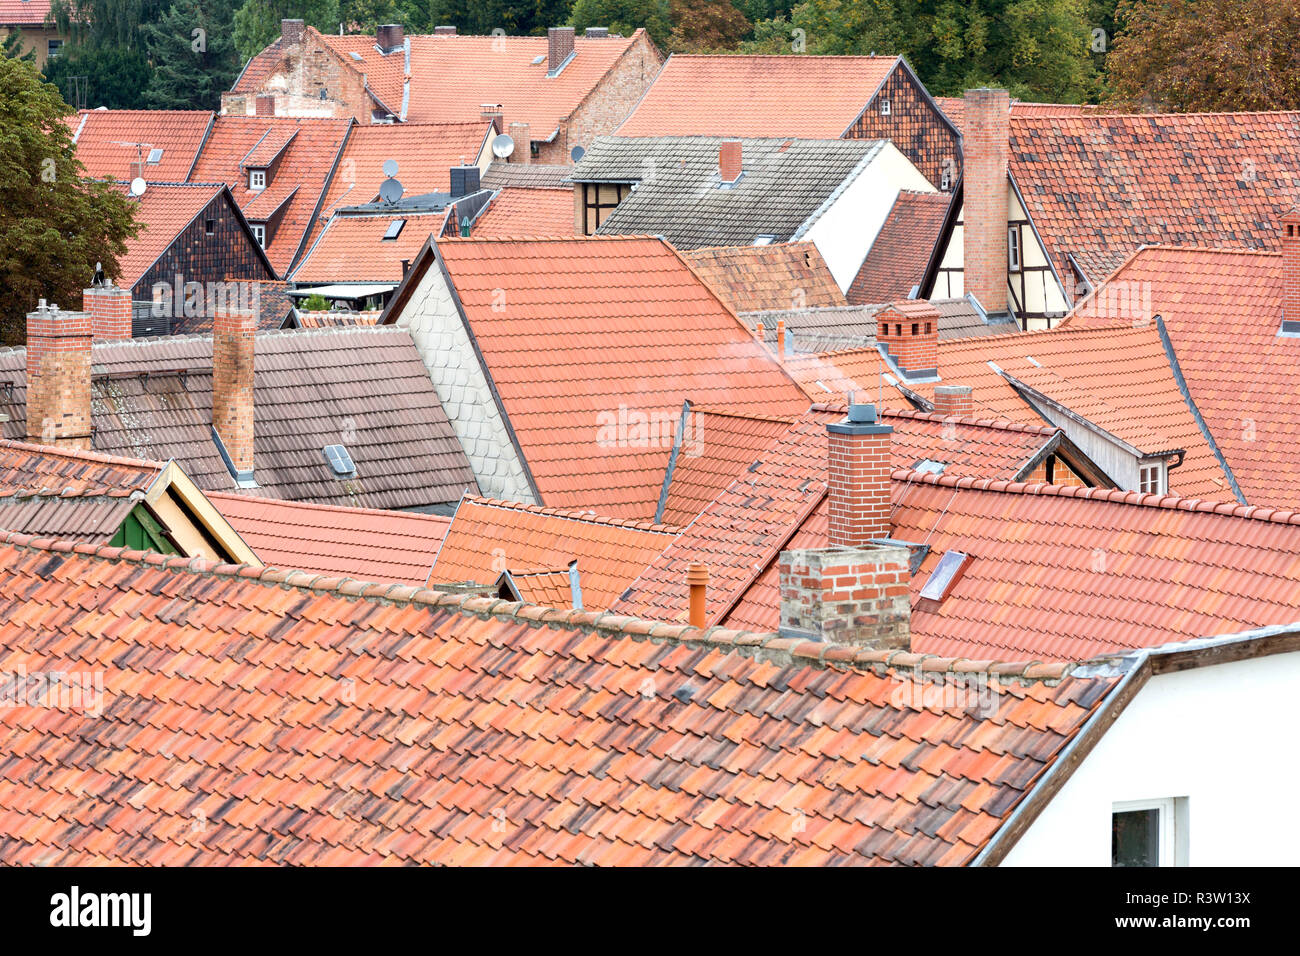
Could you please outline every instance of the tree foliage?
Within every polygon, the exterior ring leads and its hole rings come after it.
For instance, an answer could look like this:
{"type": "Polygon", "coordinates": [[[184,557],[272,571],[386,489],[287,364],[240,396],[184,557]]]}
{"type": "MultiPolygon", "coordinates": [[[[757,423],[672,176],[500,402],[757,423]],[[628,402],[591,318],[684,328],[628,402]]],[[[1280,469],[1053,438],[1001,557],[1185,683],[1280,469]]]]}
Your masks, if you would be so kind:
{"type": "Polygon", "coordinates": [[[338,0],[246,0],[234,15],[233,40],[240,55],[245,62],[280,36],[282,19],[302,19],[308,24],[325,33],[337,32],[340,21],[338,0]]]}
{"type": "Polygon", "coordinates": [[[1116,15],[1118,31],[1107,58],[1107,72],[1113,100],[1122,105],[1177,111],[1239,111],[1300,109],[1300,0],[1120,0],[1116,15]]]}
{"type": "Polygon", "coordinates": [[[143,31],[153,68],[143,99],[149,107],[159,109],[219,109],[221,92],[229,88],[238,72],[239,60],[231,33],[233,11],[227,9],[224,20],[217,9],[194,0],[178,0],[157,22],[145,25],[143,31]]]}
{"type": "Polygon", "coordinates": [[[138,232],[129,200],[107,184],[82,180],[83,169],[75,157],[71,131],[64,118],[72,112],[55,86],[43,80],[31,64],[0,57],[0,341],[21,343],[25,333],[24,316],[43,297],[68,309],[76,308],[98,262],[102,263],[107,274],[116,278],[126,241],[138,232]]]}
{"type": "Polygon", "coordinates": [[[77,105],[75,93],[78,85],[84,86],[86,95],[85,106],[89,108],[133,109],[145,107],[144,92],[149,86],[151,70],[146,53],[143,49],[107,44],[102,45],[86,42],[75,42],[64,45],[58,56],[47,61],[45,72],[47,79],[58,87],[66,101],[77,105]]]}
{"type": "Polygon", "coordinates": [[[734,4],[725,0],[672,0],[670,10],[674,26],[668,45],[673,52],[698,53],[733,49],[737,43],[751,32],[751,23],[734,4]]]}
{"type": "Polygon", "coordinates": [[[15,59],[27,62],[33,62],[35,57],[35,48],[29,49],[24,52],[23,48],[24,44],[22,30],[14,28],[6,35],[0,48],[0,56],[11,59],[15,59]]]}
{"type": "Polygon", "coordinates": [[[588,27],[607,27],[611,32],[629,36],[637,29],[644,28],[655,43],[661,47],[667,47],[673,31],[669,0],[575,0],[569,22],[581,33],[588,27]]]}

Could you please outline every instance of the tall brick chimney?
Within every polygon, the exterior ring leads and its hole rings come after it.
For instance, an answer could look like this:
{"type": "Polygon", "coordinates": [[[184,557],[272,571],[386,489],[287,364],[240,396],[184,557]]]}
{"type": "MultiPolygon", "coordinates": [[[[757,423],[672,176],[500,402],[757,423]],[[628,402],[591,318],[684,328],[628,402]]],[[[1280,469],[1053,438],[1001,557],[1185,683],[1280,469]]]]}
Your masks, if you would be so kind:
{"type": "Polygon", "coordinates": [[[253,311],[222,304],[216,310],[213,320],[213,430],[224,450],[228,466],[239,483],[251,483],[254,469],[254,333],[256,322],[253,311]]]}
{"type": "Polygon", "coordinates": [[[1004,313],[1008,306],[1007,283],[1008,256],[1007,235],[1007,207],[1010,99],[1006,90],[982,88],[966,91],[964,105],[963,158],[963,203],[964,291],[974,294],[987,313],[1004,313]]]}
{"type": "Polygon", "coordinates": [[[531,164],[531,139],[530,124],[523,122],[511,122],[509,126],[509,134],[514,142],[514,150],[509,161],[526,165],[531,164]]]}
{"type": "Polygon", "coordinates": [[[305,21],[301,19],[281,19],[281,42],[282,48],[286,48],[300,45],[305,35],[305,21]]]}
{"type": "Polygon", "coordinates": [[[780,596],[780,633],[784,636],[881,648],[910,650],[909,550],[903,546],[875,545],[862,548],[839,547],[781,552],[778,565],[780,596]]]}
{"type": "Polygon", "coordinates": [[[575,29],[571,27],[550,27],[548,33],[547,76],[557,76],[571,57],[575,55],[575,29]]]}
{"type": "Polygon", "coordinates": [[[719,145],[719,175],[722,183],[735,183],[743,172],[743,160],[742,143],[738,140],[728,140],[719,145]]]}
{"type": "Polygon", "coordinates": [[[939,312],[937,308],[926,300],[899,300],[876,312],[877,330],[877,341],[886,348],[890,356],[908,379],[936,375],[937,369],[939,312]]]}
{"type": "Polygon", "coordinates": [[[1282,217],[1282,247],[1284,272],[1283,281],[1283,322],[1298,323],[1292,327],[1284,327],[1285,331],[1300,333],[1300,205],[1297,205],[1282,217]]]}
{"type": "Polygon", "coordinates": [[[62,312],[42,299],[37,308],[26,316],[26,415],[28,440],[34,443],[89,450],[91,442],[91,367],[92,333],[91,316],[86,312],[62,312]]]}
{"type": "Polygon", "coordinates": [[[402,24],[384,24],[376,27],[376,42],[380,49],[385,55],[404,48],[404,32],[402,24]]]}
{"type": "Polygon", "coordinates": [[[494,133],[498,134],[506,132],[504,118],[503,107],[499,104],[482,104],[480,108],[480,120],[493,122],[494,128],[494,133]]]}
{"type": "Polygon", "coordinates": [[[828,424],[829,541],[832,546],[862,548],[873,540],[890,537],[891,524],[890,450],[892,427],[878,422],[876,407],[868,404],[852,404],[845,421],[828,424]]]}
{"type": "Polygon", "coordinates": [[[92,334],[94,341],[106,341],[128,339],[132,338],[132,299],[130,290],[114,286],[106,280],[105,284],[93,286],[83,290],[83,310],[90,315],[92,334]]]}
{"type": "Polygon", "coordinates": [[[956,417],[969,418],[974,416],[974,410],[972,390],[971,386],[949,385],[937,385],[934,390],[934,414],[946,417],[956,417]]]}

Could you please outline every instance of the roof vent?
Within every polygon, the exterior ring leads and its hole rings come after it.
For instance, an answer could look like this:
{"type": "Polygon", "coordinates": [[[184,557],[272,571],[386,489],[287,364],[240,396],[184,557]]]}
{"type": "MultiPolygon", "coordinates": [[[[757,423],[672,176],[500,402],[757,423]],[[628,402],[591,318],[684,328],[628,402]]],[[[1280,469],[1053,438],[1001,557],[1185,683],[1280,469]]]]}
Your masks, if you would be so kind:
{"type": "Polygon", "coordinates": [[[325,446],[323,453],[336,478],[354,477],[356,473],[355,465],[344,445],[339,444],[325,446]]]}

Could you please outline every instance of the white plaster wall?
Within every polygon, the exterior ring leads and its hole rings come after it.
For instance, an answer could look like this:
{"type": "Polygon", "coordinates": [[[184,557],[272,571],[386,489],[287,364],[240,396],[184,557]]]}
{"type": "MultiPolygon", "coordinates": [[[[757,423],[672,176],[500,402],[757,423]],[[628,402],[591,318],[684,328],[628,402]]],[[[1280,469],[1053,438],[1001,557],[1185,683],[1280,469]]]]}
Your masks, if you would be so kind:
{"type": "Polygon", "coordinates": [[[1004,860],[1004,865],[1110,866],[1112,805],[1117,802],[1175,797],[1188,798],[1188,864],[1193,866],[1292,865],[1300,858],[1300,831],[1292,823],[1293,800],[1300,783],[1300,763],[1295,759],[1296,688],[1300,686],[1300,653],[1290,653],[1156,676],[1147,683],[1004,860]]]}
{"type": "Polygon", "coordinates": [[[537,504],[528,484],[523,467],[506,428],[442,272],[437,263],[430,263],[396,322],[409,330],[430,373],[432,383],[465,451],[482,493],[488,497],[537,504]]]}
{"type": "Polygon", "coordinates": [[[814,242],[825,260],[841,291],[847,291],[857,274],[875,238],[894,204],[901,189],[933,193],[936,189],[897,148],[886,142],[883,148],[869,164],[798,238],[814,242]]]}

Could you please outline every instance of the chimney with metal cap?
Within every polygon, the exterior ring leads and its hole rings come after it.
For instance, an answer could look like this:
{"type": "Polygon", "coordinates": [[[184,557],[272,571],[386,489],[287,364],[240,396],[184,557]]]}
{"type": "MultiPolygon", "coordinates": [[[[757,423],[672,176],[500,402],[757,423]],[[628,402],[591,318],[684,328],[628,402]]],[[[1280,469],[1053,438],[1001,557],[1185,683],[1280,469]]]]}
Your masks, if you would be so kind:
{"type": "Polygon", "coordinates": [[[484,121],[489,121],[493,123],[495,134],[500,134],[505,132],[505,123],[504,119],[503,106],[499,104],[482,104],[480,108],[480,118],[484,121]]]}
{"type": "Polygon", "coordinates": [[[31,443],[89,450],[91,445],[91,378],[92,322],[88,312],[65,312],[41,299],[36,310],[26,315],[26,432],[31,443]]]}
{"type": "Polygon", "coordinates": [[[457,36],[457,27],[454,25],[439,25],[434,28],[434,35],[439,36],[457,36]]]}
{"type": "Polygon", "coordinates": [[[281,19],[281,48],[296,46],[302,43],[305,33],[305,21],[301,19],[281,19]]]}
{"type": "Polygon", "coordinates": [[[386,24],[377,26],[376,33],[376,42],[381,51],[385,55],[404,49],[404,32],[402,24],[386,24]]]}
{"type": "Polygon", "coordinates": [[[828,483],[829,541],[832,546],[862,548],[874,540],[889,537],[891,528],[891,474],[890,451],[892,427],[879,422],[875,406],[868,404],[850,404],[845,420],[828,424],[828,483]]]}
{"type": "Polygon", "coordinates": [[[90,314],[93,340],[98,341],[124,340],[132,338],[132,298],[130,290],[114,286],[110,280],[104,279],[102,283],[97,283],[83,290],[83,310],[90,314]]]}

